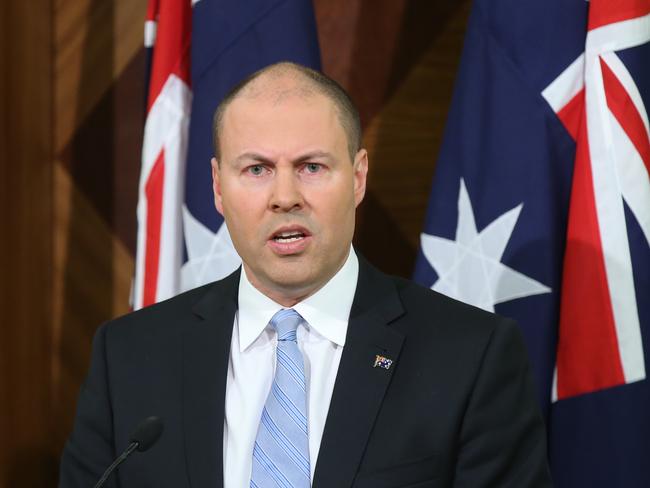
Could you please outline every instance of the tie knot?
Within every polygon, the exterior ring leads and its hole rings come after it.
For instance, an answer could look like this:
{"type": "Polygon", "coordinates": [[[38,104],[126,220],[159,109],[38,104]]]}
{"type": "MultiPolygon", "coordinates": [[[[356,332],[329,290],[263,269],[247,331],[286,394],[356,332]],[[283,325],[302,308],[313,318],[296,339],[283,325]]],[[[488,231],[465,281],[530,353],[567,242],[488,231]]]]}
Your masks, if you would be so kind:
{"type": "Polygon", "coordinates": [[[293,309],[282,309],[273,316],[270,322],[271,324],[277,332],[279,341],[296,341],[296,330],[302,319],[302,317],[293,309]]]}

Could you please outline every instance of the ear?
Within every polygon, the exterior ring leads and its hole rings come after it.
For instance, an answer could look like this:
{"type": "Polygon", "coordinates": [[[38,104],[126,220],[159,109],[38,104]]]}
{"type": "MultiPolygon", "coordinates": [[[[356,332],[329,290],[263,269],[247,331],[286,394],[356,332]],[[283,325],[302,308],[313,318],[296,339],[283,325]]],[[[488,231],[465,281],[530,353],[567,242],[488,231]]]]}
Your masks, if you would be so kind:
{"type": "Polygon", "coordinates": [[[355,156],[353,166],[354,176],[354,188],[355,208],[359,205],[365,196],[368,167],[368,157],[366,149],[360,149],[355,156]]]}
{"type": "Polygon", "coordinates": [[[218,161],[213,157],[211,161],[213,184],[214,199],[215,207],[219,213],[223,216],[224,215],[221,188],[220,173],[220,169],[218,161]]]}

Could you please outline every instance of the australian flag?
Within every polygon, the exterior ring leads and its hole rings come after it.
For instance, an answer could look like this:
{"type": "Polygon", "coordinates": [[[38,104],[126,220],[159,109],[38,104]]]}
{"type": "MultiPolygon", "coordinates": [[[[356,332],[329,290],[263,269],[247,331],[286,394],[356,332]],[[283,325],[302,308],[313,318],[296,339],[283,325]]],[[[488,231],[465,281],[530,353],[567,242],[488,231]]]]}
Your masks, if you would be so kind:
{"type": "Polygon", "coordinates": [[[650,487],[650,385],[647,375],[650,341],[650,136],[647,108],[650,104],[650,0],[545,0],[475,0],[470,18],[456,87],[434,180],[414,279],[450,296],[518,320],[526,340],[549,433],[549,455],[555,484],[561,488],[592,487],[650,487]]]}
{"type": "Polygon", "coordinates": [[[211,129],[213,112],[226,93],[246,76],[270,64],[281,61],[290,61],[320,69],[320,55],[312,0],[149,0],[145,31],[145,44],[152,52],[138,208],[138,242],[133,299],[134,308],[139,308],[172,296],[180,292],[226,276],[241,264],[225,225],[215,209],[212,191],[210,159],[213,155],[211,129]]]}

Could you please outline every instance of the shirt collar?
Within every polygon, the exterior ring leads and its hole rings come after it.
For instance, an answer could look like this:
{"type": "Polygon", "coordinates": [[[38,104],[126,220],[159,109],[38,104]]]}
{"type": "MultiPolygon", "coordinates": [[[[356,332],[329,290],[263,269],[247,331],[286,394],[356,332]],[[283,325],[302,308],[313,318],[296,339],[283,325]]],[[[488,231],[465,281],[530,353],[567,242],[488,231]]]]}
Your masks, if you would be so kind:
{"type": "MultiPolygon", "coordinates": [[[[349,316],[357,284],[359,267],[358,259],[352,246],[346,261],[340,270],[318,291],[293,307],[315,331],[332,342],[340,346],[344,345],[347,331],[349,316]]],[[[250,346],[262,333],[275,313],[284,307],[257,290],[250,282],[243,267],[240,276],[238,295],[238,326],[240,350],[242,352],[250,346]]]]}

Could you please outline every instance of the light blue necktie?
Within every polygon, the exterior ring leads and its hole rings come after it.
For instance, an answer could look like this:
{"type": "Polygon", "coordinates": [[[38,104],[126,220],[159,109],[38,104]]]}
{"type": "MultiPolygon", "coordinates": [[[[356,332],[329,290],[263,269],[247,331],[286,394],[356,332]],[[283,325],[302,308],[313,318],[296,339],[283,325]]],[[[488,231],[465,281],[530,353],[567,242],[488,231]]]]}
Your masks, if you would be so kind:
{"type": "Polygon", "coordinates": [[[310,488],[310,470],[305,378],[303,358],[297,344],[296,330],[303,318],[293,309],[282,309],[273,316],[270,323],[277,332],[276,367],[275,376],[263,410],[254,447],[250,488],[310,488]]]}

